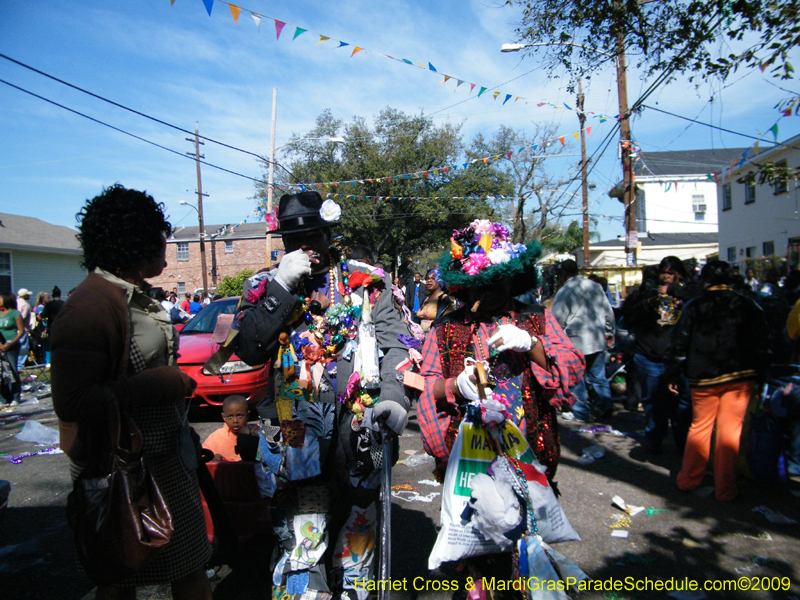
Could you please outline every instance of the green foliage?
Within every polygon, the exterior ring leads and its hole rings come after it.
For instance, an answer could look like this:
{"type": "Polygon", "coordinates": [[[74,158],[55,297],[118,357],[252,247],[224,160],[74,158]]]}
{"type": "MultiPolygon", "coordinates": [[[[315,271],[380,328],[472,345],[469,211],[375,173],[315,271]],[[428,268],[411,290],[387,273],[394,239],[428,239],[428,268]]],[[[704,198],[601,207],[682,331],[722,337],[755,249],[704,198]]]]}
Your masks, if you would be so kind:
{"type": "MultiPolygon", "coordinates": [[[[463,163],[463,145],[459,126],[448,124],[436,126],[431,118],[421,115],[409,115],[388,107],[375,117],[371,128],[362,117],[355,117],[348,125],[334,118],[328,109],[320,115],[313,130],[295,138],[341,136],[347,141],[343,144],[300,141],[290,146],[290,177],[279,171],[276,180],[282,187],[299,182],[304,183],[376,179],[411,172],[430,171],[427,177],[358,184],[332,192],[346,195],[335,200],[342,206],[342,218],[333,230],[338,244],[345,248],[358,244],[373,248],[378,261],[391,268],[406,262],[411,255],[438,245],[449,237],[453,229],[466,227],[475,218],[490,218],[494,211],[488,202],[478,197],[507,194],[510,189],[503,178],[493,173],[462,169],[434,174],[432,170],[463,163]]],[[[257,190],[262,198],[266,188],[263,183],[257,190]]]]}
{"type": "MultiPolygon", "coordinates": [[[[573,220],[565,229],[560,227],[549,227],[543,231],[542,236],[541,243],[543,247],[558,253],[567,253],[575,249],[583,247],[583,227],[577,220],[573,220]]],[[[590,239],[597,236],[596,232],[592,232],[591,225],[596,225],[596,219],[590,219],[590,239]]]]}
{"type": "Polygon", "coordinates": [[[217,287],[215,293],[222,297],[239,296],[242,294],[244,282],[247,279],[255,273],[255,271],[250,269],[244,269],[232,276],[228,275],[224,276],[221,282],[217,287]]]}
{"type": "Polygon", "coordinates": [[[800,42],[800,4],[795,0],[660,0],[656,1],[620,0],[601,2],[594,0],[508,0],[506,4],[517,4],[523,8],[522,20],[516,31],[519,41],[544,45],[530,50],[544,52],[550,58],[566,66],[574,78],[586,76],[600,64],[612,61],[619,49],[619,41],[635,65],[645,71],[645,76],[680,73],[701,79],[717,76],[724,79],[740,67],[768,69],[774,76],[786,79],[794,78],[794,70],[786,57],[800,42]],[[610,55],[598,54],[596,48],[610,55]]]}

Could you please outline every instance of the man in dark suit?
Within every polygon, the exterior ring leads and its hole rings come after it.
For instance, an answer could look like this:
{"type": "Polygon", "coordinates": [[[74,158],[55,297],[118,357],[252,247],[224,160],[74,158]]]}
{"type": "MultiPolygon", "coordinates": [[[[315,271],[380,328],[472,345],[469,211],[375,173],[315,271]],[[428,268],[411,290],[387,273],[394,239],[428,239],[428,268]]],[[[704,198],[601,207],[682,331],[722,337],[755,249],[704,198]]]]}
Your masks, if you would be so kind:
{"type": "Polygon", "coordinates": [[[411,311],[415,321],[420,322],[416,315],[424,303],[427,296],[427,287],[421,278],[421,274],[417,272],[414,274],[414,278],[407,283],[405,294],[405,301],[406,305],[411,311]]]}

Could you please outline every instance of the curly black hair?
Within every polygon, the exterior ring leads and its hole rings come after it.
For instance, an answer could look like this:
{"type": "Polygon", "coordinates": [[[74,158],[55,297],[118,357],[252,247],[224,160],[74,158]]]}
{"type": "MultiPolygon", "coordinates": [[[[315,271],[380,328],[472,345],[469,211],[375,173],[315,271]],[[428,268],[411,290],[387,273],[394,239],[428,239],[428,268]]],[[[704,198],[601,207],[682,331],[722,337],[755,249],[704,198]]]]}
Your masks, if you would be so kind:
{"type": "Polygon", "coordinates": [[[79,232],[77,237],[84,251],[83,265],[89,272],[98,267],[113,274],[118,274],[123,270],[151,259],[160,252],[162,245],[161,234],[169,238],[173,226],[165,219],[163,203],[158,203],[145,192],[130,190],[117,183],[103,190],[101,194],[89,200],[76,216],[79,232]]]}

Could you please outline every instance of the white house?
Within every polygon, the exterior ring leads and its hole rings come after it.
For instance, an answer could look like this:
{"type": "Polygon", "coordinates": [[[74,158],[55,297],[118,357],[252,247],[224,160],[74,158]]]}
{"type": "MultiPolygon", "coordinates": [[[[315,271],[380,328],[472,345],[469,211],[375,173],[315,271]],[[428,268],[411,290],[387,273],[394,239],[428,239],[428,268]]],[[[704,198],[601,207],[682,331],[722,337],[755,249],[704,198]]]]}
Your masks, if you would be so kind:
{"type": "Polygon", "coordinates": [[[642,153],[635,163],[635,179],[637,190],[635,203],[637,226],[640,238],[646,237],[646,233],[709,233],[718,231],[717,208],[717,187],[712,173],[730,165],[731,160],[741,156],[744,148],[714,150],[713,149],[642,153]]]}
{"type": "Polygon", "coordinates": [[[769,162],[794,169],[800,168],[800,134],[779,145],[774,146],[755,155],[755,149],[751,148],[743,165],[740,153],[732,169],[728,165],[718,177],[718,187],[721,200],[719,210],[719,234],[720,258],[743,267],[745,259],[776,256],[787,256],[790,268],[797,268],[800,260],[800,184],[795,180],[782,181],[773,184],[741,183],[737,181],[749,173],[757,175],[757,165],[769,162]]]}
{"type": "Polygon", "coordinates": [[[35,302],[35,295],[42,291],[50,292],[56,284],[62,291],[65,299],[69,290],[78,285],[87,275],[80,263],[84,257],[76,236],[77,232],[67,227],[53,225],[36,218],[0,213],[0,293],[12,292],[16,294],[19,289],[25,287],[34,293],[29,302],[35,302]]]}

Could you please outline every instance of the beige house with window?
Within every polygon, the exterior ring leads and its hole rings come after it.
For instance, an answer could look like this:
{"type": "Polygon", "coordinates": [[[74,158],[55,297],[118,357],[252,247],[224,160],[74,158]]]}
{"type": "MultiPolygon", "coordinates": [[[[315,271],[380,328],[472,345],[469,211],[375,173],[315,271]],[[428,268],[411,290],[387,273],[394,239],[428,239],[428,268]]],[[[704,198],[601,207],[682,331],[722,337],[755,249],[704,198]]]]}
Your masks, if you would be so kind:
{"type": "Polygon", "coordinates": [[[740,169],[736,164],[729,176],[726,168],[724,180],[720,175],[718,186],[720,200],[719,209],[719,250],[721,259],[742,266],[747,259],[776,256],[788,258],[790,267],[797,268],[800,258],[800,183],[795,180],[778,181],[772,184],[742,183],[737,182],[749,173],[757,176],[757,165],[769,162],[794,169],[800,168],[800,134],[780,144],[763,151],[754,157],[754,149],[749,149],[748,160],[740,169]]]}

